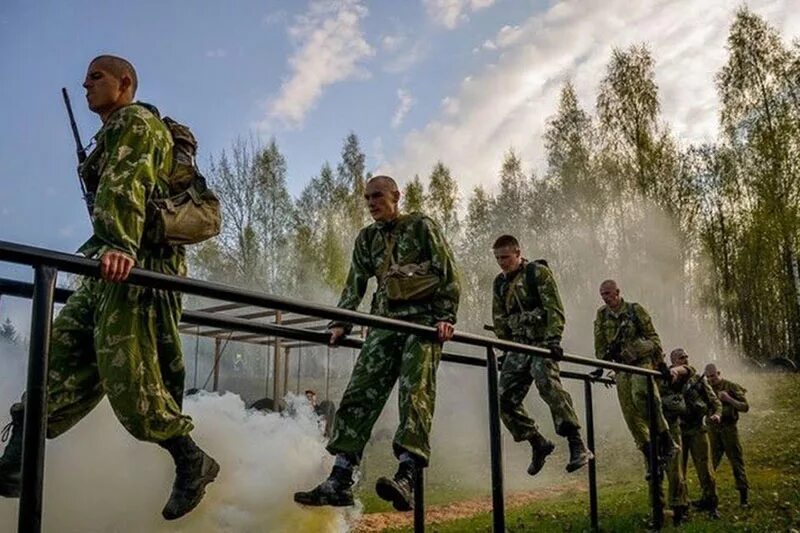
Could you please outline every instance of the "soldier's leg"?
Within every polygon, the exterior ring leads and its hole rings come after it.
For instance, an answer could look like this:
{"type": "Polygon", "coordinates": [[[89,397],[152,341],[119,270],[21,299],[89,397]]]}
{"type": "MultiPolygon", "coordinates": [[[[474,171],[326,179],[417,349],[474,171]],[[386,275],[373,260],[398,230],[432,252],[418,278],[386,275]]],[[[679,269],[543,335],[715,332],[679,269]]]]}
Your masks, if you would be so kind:
{"type": "MultiPolygon", "coordinates": [[[[686,485],[685,472],[682,467],[682,457],[677,453],[669,462],[666,469],[667,471],[669,499],[669,506],[674,510],[674,514],[676,525],[680,523],[685,516],[688,505],[687,489],[686,485]]],[[[679,423],[676,421],[670,424],[670,433],[674,441],[680,444],[681,438],[679,423]]]]}
{"type": "Polygon", "coordinates": [[[571,395],[564,389],[560,380],[558,363],[552,360],[540,357],[532,356],[531,372],[534,383],[542,398],[549,407],[557,435],[565,437],[576,435],[581,426],[574,409],[571,395]]]}
{"type": "Polygon", "coordinates": [[[694,432],[689,443],[684,442],[691,452],[692,458],[701,488],[702,492],[702,500],[716,505],[717,499],[715,475],[711,465],[710,452],[710,446],[707,432],[705,430],[694,432]]]}
{"type": "Polygon", "coordinates": [[[399,424],[393,443],[395,454],[398,458],[403,451],[411,452],[424,467],[428,464],[430,453],[429,436],[434,413],[436,393],[436,374],[441,357],[442,347],[440,343],[427,340],[415,335],[407,335],[403,346],[399,374],[400,378],[398,399],[399,415],[399,424]]]}
{"type": "Polygon", "coordinates": [[[638,414],[637,410],[633,397],[633,375],[625,372],[619,372],[616,376],[616,386],[618,398],[623,417],[636,444],[639,449],[644,449],[649,441],[649,435],[648,426],[638,414]]]}
{"type": "MultiPolygon", "coordinates": [[[[649,413],[647,397],[648,395],[648,377],[640,375],[632,375],[631,393],[635,408],[635,412],[640,424],[642,424],[647,427],[649,432],[649,413]]],[[[658,388],[654,386],[654,401],[656,412],[656,420],[658,433],[669,432],[669,426],[663,415],[662,405],[658,388]]]]}
{"type": "Polygon", "coordinates": [[[742,447],[736,424],[731,426],[724,428],[721,435],[726,454],[731,465],[735,481],[736,488],[740,493],[747,490],[749,486],[746,474],[742,447]]]}
{"type": "Polygon", "coordinates": [[[119,420],[134,437],[140,440],[159,443],[177,437],[188,435],[193,428],[191,418],[181,413],[181,409],[164,383],[157,349],[159,322],[154,290],[130,285],[100,282],[102,286],[98,302],[94,340],[99,372],[112,407],[119,420]]]}
{"type": "Polygon", "coordinates": [[[709,439],[711,454],[711,459],[713,468],[716,472],[718,468],[725,451],[723,440],[721,436],[722,428],[716,428],[716,429],[709,431],[709,439]]]}
{"type": "Polygon", "coordinates": [[[181,338],[178,327],[182,309],[182,304],[180,294],[170,291],[157,291],[155,301],[158,327],[157,340],[157,352],[164,386],[171,395],[178,407],[182,409],[182,404],[185,382],[185,369],[181,338]]]}
{"type": "Polygon", "coordinates": [[[54,320],[51,339],[48,373],[48,410],[47,433],[48,438],[55,438],[72,427],[95,407],[102,398],[104,393],[99,374],[94,348],[94,320],[100,286],[99,282],[93,279],[84,279],[79,288],[70,298],[54,320]]]}
{"type": "Polygon", "coordinates": [[[539,432],[535,422],[529,415],[523,405],[523,401],[527,394],[533,381],[531,370],[531,355],[511,352],[505,356],[498,384],[500,415],[502,421],[517,443],[539,436],[539,432]]]}
{"type": "Polygon", "coordinates": [[[334,418],[333,435],[326,449],[332,454],[348,454],[358,461],[369,438],[373,427],[383,408],[399,375],[401,352],[405,335],[386,330],[370,329],[353,369],[351,377],[334,418]]]}

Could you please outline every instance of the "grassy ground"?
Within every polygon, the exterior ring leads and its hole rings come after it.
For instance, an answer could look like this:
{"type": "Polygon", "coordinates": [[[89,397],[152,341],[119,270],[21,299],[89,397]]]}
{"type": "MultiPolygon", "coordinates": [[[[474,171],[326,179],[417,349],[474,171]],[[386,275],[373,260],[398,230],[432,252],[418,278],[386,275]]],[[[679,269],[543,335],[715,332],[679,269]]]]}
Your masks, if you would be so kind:
{"type": "MultiPolygon", "coordinates": [[[[690,522],[679,530],[689,532],[724,531],[775,531],[794,532],[800,530],[800,375],[764,375],[757,378],[764,386],[753,387],[748,396],[752,407],[750,413],[743,415],[740,427],[751,489],[751,509],[741,509],[738,505],[738,494],[735,490],[729,464],[724,459],[717,476],[722,520],[714,521],[695,511],[690,522]]],[[[635,531],[645,529],[648,520],[647,491],[640,474],[623,469],[618,479],[606,477],[601,483],[599,491],[600,525],[602,531],[635,531]]],[[[507,531],[589,531],[587,498],[584,492],[572,492],[540,501],[528,506],[506,510],[507,531]]],[[[483,513],[471,517],[429,526],[428,531],[441,532],[491,531],[491,514],[483,513]]],[[[696,498],[699,492],[695,472],[689,467],[689,494],[696,498]]],[[[437,498],[435,492],[428,490],[428,503],[433,505],[437,498]]],[[[446,494],[441,500],[451,500],[450,490],[446,494]]],[[[367,508],[383,509],[368,502],[367,508]]],[[[411,531],[403,528],[392,531],[411,531]]]]}

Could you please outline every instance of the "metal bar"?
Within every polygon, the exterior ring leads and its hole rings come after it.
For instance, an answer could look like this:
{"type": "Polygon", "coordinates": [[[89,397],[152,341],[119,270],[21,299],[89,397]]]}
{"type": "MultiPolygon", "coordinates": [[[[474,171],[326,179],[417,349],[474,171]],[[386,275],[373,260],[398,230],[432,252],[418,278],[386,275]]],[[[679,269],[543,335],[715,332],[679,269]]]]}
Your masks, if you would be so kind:
{"type": "Polygon", "coordinates": [[[414,475],[414,529],[415,533],[424,533],[425,529],[425,518],[424,495],[424,470],[422,466],[416,464],[414,475]]]}
{"type": "Polygon", "coordinates": [[[499,407],[498,382],[497,360],[493,348],[487,347],[487,375],[489,410],[489,419],[491,463],[492,496],[493,508],[493,531],[497,533],[505,532],[502,449],[499,407]]]}
{"type": "Polygon", "coordinates": [[[650,439],[649,444],[648,455],[651,475],[650,480],[650,493],[652,509],[652,520],[654,529],[659,530],[662,528],[664,520],[663,506],[660,495],[661,485],[662,487],[661,472],[658,453],[658,445],[657,412],[655,398],[655,385],[654,378],[648,376],[647,381],[647,406],[649,422],[649,433],[650,439]]]}
{"type": "Polygon", "coordinates": [[[221,340],[218,336],[215,340],[215,351],[213,373],[213,380],[212,391],[217,393],[219,382],[219,368],[221,356],[221,340]]]}
{"type": "Polygon", "coordinates": [[[325,397],[326,400],[329,400],[330,388],[330,360],[331,350],[330,346],[327,346],[326,374],[325,397]]]}
{"type": "Polygon", "coordinates": [[[35,268],[34,280],[29,358],[28,362],[23,434],[22,478],[18,522],[18,532],[23,533],[38,533],[41,529],[41,519],[43,504],[43,485],[46,427],[47,423],[47,376],[55,287],[58,272],[54,268],[38,264],[35,268]]]}
{"type": "MultiPolygon", "coordinates": [[[[127,282],[137,285],[198,295],[214,299],[225,300],[259,307],[272,308],[300,314],[310,314],[331,320],[343,321],[370,327],[381,328],[433,338],[437,335],[437,328],[339,308],[332,306],[311,303],[295,298],[281,297],[233,287],[222,284],[175,276],[133,268],[127,282]]],[[[49,264],[61,271],[95,277],[99,277],[99,261],[45,249],[0,240],[0,260],[31,265],[49,264]]],[[[478,346],[531,354],[550,359],[554,358],[549,350],[509,341],[456,331],[452,341],[478,346]]],[[[658,377],[658,371],[565,353],[561,359],[562,361],[642,375],[658,377]]]]}
{"type": "MultiPolygon", "coordinates": [[[[596,455],[588,462],[588,472],[589,494],[591,531],[595,532],[599,531],[598,508],[597,480],[596,471],[596,455]]],[[[585,402],[587,433],[587,444],[590,451],[594,454],[595,450],[594,416],[593,409],[592,384],[588,379],[584,381],[585,402]]]]}

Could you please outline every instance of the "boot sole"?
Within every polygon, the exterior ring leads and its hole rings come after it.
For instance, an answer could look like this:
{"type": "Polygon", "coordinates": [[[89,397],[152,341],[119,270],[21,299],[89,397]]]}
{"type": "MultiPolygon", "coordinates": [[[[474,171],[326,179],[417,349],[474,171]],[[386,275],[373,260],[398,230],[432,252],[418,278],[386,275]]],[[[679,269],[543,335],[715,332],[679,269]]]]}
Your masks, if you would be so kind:
{"type": "Polygon", "coordinates": [[[214,459],[209,457],[211,463],[207,473],[200,478],[200,483],[196,497],[192,501],[183,511],[181,514],[174,515],[168,514],[162,511],[162,516],[167,520],[175,520],[184,516],[196,508],[202,500],[205,494],[205,490],[206,486],[215,480],[220,470],[219,464],[214,459]]]}
{"type": "Polygon", "coordinates": [[[542,455],[542,465],[537,469],[533,472],[530,466],[528,467],[527,472],[529,475],[534,476],[540,472],[544,466],[546,458],[553,453],[555,449],[555,445],[553,443],[549,443],[539,450],[542,455]]]}
{"type": "Polygon", "coordinates": [[[344,500],[333,500],[326,498],[319,500],[304,499],[302,496],[298,497],[299,493],[295,493],[294,498],[295,503],[305,506],[314,507],[321,507],[325,506],[338,507],[350,507],[354,505],[354,499],[344,500]]]}
{"type": "Polygon", "coordinates": [[[589,463],[594,458],[594,454],[591,452],[587,452],[586,456],[585,456],[584,460],[579,463],[568,463],[566,466],[566,471],[569,473],[573,472],[579,469],[589,463]]]}
{"type": "Polygon", "coordinates": [[[382,477],[377,480],[375,488],[377,495],[383,500],[391,502],[395,510],[405,512],[413,510],[413,502],[410,504],[396,488],[391,480],[382,477]]]}

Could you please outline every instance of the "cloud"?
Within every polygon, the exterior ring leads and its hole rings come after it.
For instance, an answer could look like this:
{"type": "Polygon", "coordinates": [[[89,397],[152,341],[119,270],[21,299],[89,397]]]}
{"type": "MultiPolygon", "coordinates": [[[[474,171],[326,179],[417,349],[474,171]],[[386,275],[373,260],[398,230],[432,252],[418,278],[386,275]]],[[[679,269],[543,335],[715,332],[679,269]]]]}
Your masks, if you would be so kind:
{"type": "Polygon", "coordinates": [[[291,74],[282,84],[279,94],[268,103],[268,121],[277,119],[290,126],[301,126],[308,112],[314,107],[327,86],[352,78],[366,78],[369,74],[362,68],[362,62],[376,53],[364,38],[360,22],[367,14],[367,9],[357,0],[313,0],[305,14],[296,17],[294,24],[288,29],[290,37],[296,44],[296,50],[288,60],[291,74]]]}
{"type": "Polygon", "coordinates": [[[402,123],[406,115],[414,104],[416,102],[409,92],[401,88],[397,92],[399,102],[391,123],[393,128],[399,127],[402,123]]]}
{"type": "Polygon", "coordinates": [[[419,40],[409,47],[401,46],[406,42],[404,37],[394,51],[394,55],[388,59],[383,68],[384,71],[393,74],[403,73],[408,71],[415,65],[425,58],[428,52],[429,48],[428,44],[423,40],[419,40]]]}
{"type": "Polygon", "coordinates": [[[497,46],[492,40],[486,39],[482,45],[482,48],[489,50],[493,50],[497,49],[497,46]]]}
{"type": "Polygon", "coordinates": [[[467,12],[474,12],[492,5],[495,0],[422,0],[425,6],[428,14],[436,23],[443,26],[448,29],[453,29],[463,22],[468,20],[467,12]]]}
{"type": "MultiPolygon", "coordinates": [[[[485,64],[466,78],[442,103],[440,113],[426,124],[407,133],[398,154],[389,154],[386,171],[403,179],[429,168],[439,159],[449,165],[465,189],[480,183],[496,182],[503,155],[509,146],[514,146],[527,168],[542,169],[545,161],[542,135],[548,118],[555,113],[560,90],[565,80],[572,80],[581,103],[587,111],[593,112],[598,87],[613,49],[647,41],[656,60],[656,81],[659,86],[663,117],[683,143],[715,139],[717,131],[719,105],[713,76],[727,60],[726,39],[737,6],[725,0],[713,0],[701,3],[690,0],[661,0],[634,4],[623,0],[556,1],[547,11],[534,14],[518,26],[501,28],[493,42],[504,50],[494,64],[485,64]]],[[[749,6],[781,30],[787,41],[800,34],[800,11],[792,8],[792,0],[752,0],[749,6]]]]}
{"type": "Polygon", "coordinates": [[[221,48],[206,51],[206,57],[211,58],[223,58],[227,56],[227,52],[226,50],[221,48]]]}

